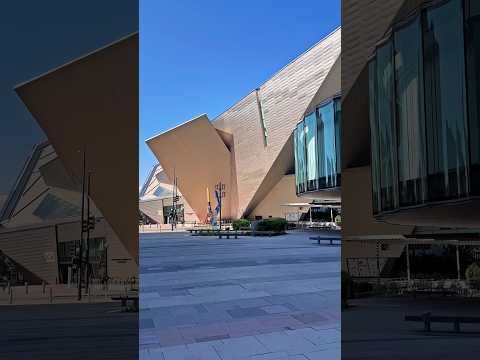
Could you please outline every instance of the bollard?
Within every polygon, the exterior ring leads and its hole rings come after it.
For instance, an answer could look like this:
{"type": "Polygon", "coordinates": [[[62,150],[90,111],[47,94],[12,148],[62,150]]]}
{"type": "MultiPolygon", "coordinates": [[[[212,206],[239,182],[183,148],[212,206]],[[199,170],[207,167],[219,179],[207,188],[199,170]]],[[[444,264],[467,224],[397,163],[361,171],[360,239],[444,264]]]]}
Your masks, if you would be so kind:
{"type": "Polygon", "coordinates": [[[9,297],[9,303],[12,304],[13,304],[13,288],[10,288],[9,297]]]}
{"type": "Polygon", "coordinates": [[[46,282],[44,281],[42,281],[42,293],[45,294],[46,286],[46,282]]]}
{"type": "Polygon", "coordinates": [[[50,303],[53,303],[53,289],[51,286],[49,289],[49,299],[50,303]]]}
{"type": "Polygon", "coordinates": [[[25,292],[28,296],[28,282],[23,283],[25,284],[25,292]]]}

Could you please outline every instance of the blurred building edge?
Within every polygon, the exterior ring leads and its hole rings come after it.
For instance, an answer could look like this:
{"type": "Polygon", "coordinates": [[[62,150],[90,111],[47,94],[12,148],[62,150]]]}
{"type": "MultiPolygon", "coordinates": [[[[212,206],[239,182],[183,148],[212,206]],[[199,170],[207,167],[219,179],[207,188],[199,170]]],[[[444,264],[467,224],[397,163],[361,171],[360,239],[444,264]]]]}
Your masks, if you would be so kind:
{"type": "MultiPolygon", "coordinates": [[[[84,150],[86,155],[86,172],[91,172],[91,212],[97,220],[90,237],[90,257],[95,276],[103,277],[107,270],[110,277],[124,279],[138,275],[138,93],[138,34],[133,34],[16,87],[16,91],[46,135],[48,142],[37,146],[3,207],[1,217],[0,250],[21,268],[30,282],[64,283],[68,281],[69,267],[73,267],[76,245],[80,238],[81,191],[84,150]]],[[[75,271],[70,276],[74,282],[75,271]]]]}
{"type": "MultiPolygon", "coordinates": [[[[340,51],[341,29],[337,28],[309,49],[281,69],[266,81],[213,120],[203,114],[145,141],[158,160],[170,180],[176,174],[179,189],[199,220],[203,223],[207,217],[208,211],[206,190],[212,200],[212,207],[216,206],[215,191],[220,181],[225,187],[222,191],[222,219],[283,217],[294,221],[308,217],[308,209],[318,210],[321,204],[327,203],[330,208],[322,209],[330,220],[333,202],[337,209],[341,200],[339,188],[326,190],[318,188],[299,191],[296,186],[294,136],[294,128],[310,113],[316,113],[317,106],[326,103],[333,103],[333,98],[340,94],[340,51]]],[[[313,146],[318,137],[314,135],[308,139],[313,146]]],[[[146,203],[141,200],[141,207],[147,215],[146,203]]],[[[311,161],[310,168],[317,169],[316,161],[311,161]]],[[[334,142],[334,134],[329,132],[329,141],[334,142]]],[[[312,159],[316,156],[316,148],[311,147],[314,153],[312,159]]]]}
{"type": "Polygon", "coordinates": [[[343,118],[342,143],[343,268],[352,276],[360,278],[431,278],[437,276],[465,279],[465,271],[480,249],[480,201],[479,90],[480,9],[478,1],[468,0],[429,1],[425,0],[390,0],[364,3],[357,0],[342,0],[342,114],[343,118]],[[437,261],[439,253],[445,253],[443,261],[437,261]],[[421,261],[414,256],[423,256],[421,261]]]}

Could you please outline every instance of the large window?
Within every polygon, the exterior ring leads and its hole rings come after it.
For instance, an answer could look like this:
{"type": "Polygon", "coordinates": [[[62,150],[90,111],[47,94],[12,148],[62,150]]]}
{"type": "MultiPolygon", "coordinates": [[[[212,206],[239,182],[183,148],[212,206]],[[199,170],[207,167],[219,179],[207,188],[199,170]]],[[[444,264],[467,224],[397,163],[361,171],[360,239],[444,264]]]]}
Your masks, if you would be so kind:
{"type": "Polygon", "coordinates": [[[424,13],[424,30],[425,86],[427,137],[428,177],[429,199],[434,200],[440,200],[464,196],[467,192],[467,147],[465,103],[465,89],[463,19],[462,0],[452,0],[442,6],[430,9],[424,13]]]}
{"type": "Polygon", "coordinates": [[[480,58],[480,5],[475,1],[451,0],[422,10],[418,15],[399,27],[395,27],[386,41],[377,47],[375,55],[369,65],[370,120],[372,153],[372,189],[374,213],[435,201],[463,198],[472,193],[469,186],[479,181],[469,177],[471,169],[480,176],[479,119],[478,90],[480,86],[480,79],[477,69],[480,58]],[[465,62],[468,70],[468,105],[465,62]],[[464,9],[468,17],[467,26],[464,26],[464,9]],[[466,56],[465,42],[468,50],[466,56]],[[464,31],[467,35],[464,42],[464,31]]]}
{"type": "Polygon", "coordinates": [[[412,205],[422,203],[426,200],[426,172],[425,131],[423,89],[422,44],[420,19],[416,18],[413,22],[395,32],[394,36],[395,50],[394,60],[395,64],[395,80],[398,139],[398,169],[399,201],[400,205],[412,205]]]}
{"type": "Polygon", "coordinates": [[[294,131],[295,165],[297,193],[302,193],[308,191],[313,191],[340,186],[340,142],[341,116],[340,99],[336,98],[320,106],[313,112],[307,115],[302,122],[299,123],[294,131]]]}
{"type": "Polygon", "coordinates": [[[378,132],[378,140],[380,148],[383,152],[380,161],[381,170],[380,175],[380,197],[382,209],[386,210],[393,209],[397,204],[397,181],[395,136],[393,96],[394,92],[393,71],[393,62],[392,55],[393,53],[392,42],[390,41],[378,48],[377,55],[377,62],[376,67],[377,73],[376,77],[377,83],[377,96],[378,132]]]}
{"type": "MultiPolygon", "coordinates": [[[[467,50],[467,63],[469,106],[469,120],[471,163],[471,167],[470,176],[472,184],[480,184],[480,91],[480,2],[476,0],[469,0],[467,8],[466,34],[467,50]]],[[[472,187],[471,192],[475,195],[480,195],[480,187],[472,187]]]]}
{"type": "Polygon", "coordinates": [[[317,189],[317,179],[318,175],[317,168],[317,123],[315,113],[312,113],[305,117],[304,124],[305,137],[306,145],[306,166],[307,186],[307,190],[310,191],[317,189]]]}
{"type": "Polygon", "coordinates": [[[318,126],[319,160],[319,184],[320,188],[328,188],[337,186],[337,168],[336,159],[335,134],[334,103],[332,101],[327,104],[318,108],[317,111],[318,126]]]}
{"type": "Polygon", "coordinates": [[[369,64],[369,113],[372,155],[371,158],[372,180],[372,203],[373,211],[375,214],[381,211],[380,196],[380,148],[378,142],[378,118],[376,98],[377,98],[376,61],[374,58],[369,64]]]}
{"type": "Polygon", "coordinates": [[[306,179],[305,138],[304,124],[302,121],[297,127],[294,132],[295,146],[295,161],[296,167],[295,171],[296,175],[297,193],[301,193],[306,191],[305,181],[306,179]]]}

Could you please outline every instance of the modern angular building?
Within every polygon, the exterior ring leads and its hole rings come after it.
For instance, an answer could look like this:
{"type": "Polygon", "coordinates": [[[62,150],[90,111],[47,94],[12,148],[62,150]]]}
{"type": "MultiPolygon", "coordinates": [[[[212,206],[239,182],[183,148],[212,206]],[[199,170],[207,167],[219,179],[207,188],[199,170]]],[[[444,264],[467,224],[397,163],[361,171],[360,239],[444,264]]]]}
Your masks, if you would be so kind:
{"type": "Polygon", "coordinates": [[[439,1],[395,0],[371,2],[344,0],[342,4],[342,118],[343,122],[342,139],[343,249],[343,267],[356,276],[403,276],[414,277],[415,273],[433,271],[412,260],[416,255],[441,251],[446,256],[443,270],[446,276],[464,278],[465,267],[474,260],[474,255],[480,245],[479,158],[479,120],[480,8],[478,1],[460,0],[439,1]]]}
{"type": "MultiPolygon", "coordinates": [[[[172,221],[170,216],[173,206],[174,186],[168,178],[160,164],[156,164],[152,169],[140,191],[139,198],[139,208],[142,215],[147,217],[148,223],[164,224],[168,224],[172,221]]],[[[177,194],[179,198],[175,205],[178,223],[193,224],[200,222],[193,210],[180,193],[177,194]]]]}
{"type": "Polygon", "coordinates": [[[158,160],[169,179],[176,173],[180,191],[201,222],[207,217],[207,188],[213,202],[215,186],[220,183],[225,184],[225,197],[223,201],[222,217],[231,219],[245,217],[255,219],[273,217],[297,218],[309,209],[315,197],[319,203],[339,203],[339,191],[313,192],[327,185],[335,190],[339,184],[335,145],[335,133],[334,114],[338,104],[335,100],[340,93],[340,48],[341,32],[338,28],[283,68],[268,80],[213,120],[204,115],[199,116],[146,141],[158,160]],[[295,161],[295,150],[302,146],[306,132],[301,127],[305,119],[319,111],[329,115],[325,117],[325,123],[318,127],[319,134],[329,138],[324,148],[319,149],[319,167],[310,157],[306,166],[298,153],[295,161]],[[314,178],[307,187],[303,187],[304,180],[314,178]],[[300,174],[306,173],[304,178],[295,175],[295,166],[300,174]],[[311,173],[312,165],[318,173],[311,173]]]}
{"type": "MultiPolygon", "coordinates": [[[[9,257],[10,261],[14,265],[7,277],[11,283],[27,281],[32,284],[44,282],[50,284],[75,282],[78,275],[78,267],[76,261],[78,254],[81,220],[81,186],[70,177],[51,144],[44,142],[34,148],[15,184],[0,214],[0,249],[4,255],[9,257]]],[[[118,279],[125,279],[135,274],[137,265],[121,241],[92,200],[90,214],[96,218],[94,228],[90,231],[89,248],[89,259],[92,277],[100,279],[106,276],[118,279]]]]}
{"type": "Polygon", "coordinates": [[[138,34],[134,34],[51,71],[16,87],[15,91],[44,132],[49,141],[35,148],[5,203],[1,213],[0,250],[19,267],[29,281],[38,283],[44,281],[48,283],[65,282],[76,242],[80,241],[81,225],[80,221],[82,172],[91,173],[90,199],[97,222],[91,234],[92,262],[108,266],[108,276],[123,279],[134,276],[138,278],[138,152],[131,149],[138,149],[138,34]],[[86,165],[84,168],[82,158],[85,152],[86,165]]]}

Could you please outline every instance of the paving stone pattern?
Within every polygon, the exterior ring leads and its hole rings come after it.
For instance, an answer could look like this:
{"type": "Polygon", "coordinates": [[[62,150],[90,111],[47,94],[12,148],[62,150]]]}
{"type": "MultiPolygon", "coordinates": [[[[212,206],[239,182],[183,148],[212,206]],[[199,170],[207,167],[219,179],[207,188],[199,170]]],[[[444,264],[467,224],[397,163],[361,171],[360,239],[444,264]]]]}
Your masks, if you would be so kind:
{"type": "Polygon", "coordinates": [[[186,233],[141,234],[140,243],[141,259],[140,278],[140,358],[147,360],[316,360],[340,359],[340,246],[320,246],[308,238],[313,234],[292,232],[283,236],[262,238],[244,237],[237,239],[220,239],[212,237],[193,237],[186,233]]]}

